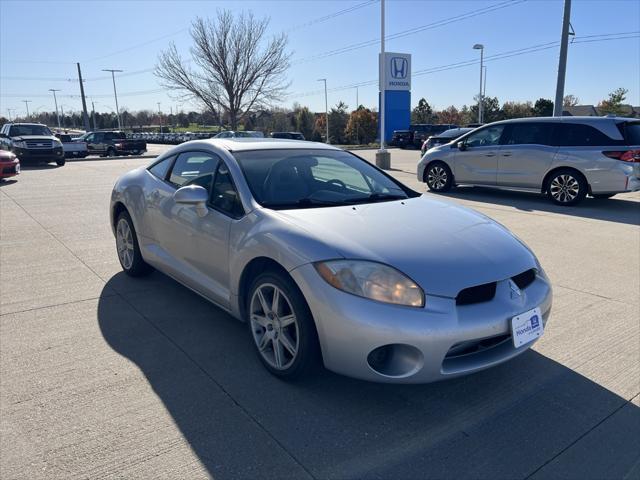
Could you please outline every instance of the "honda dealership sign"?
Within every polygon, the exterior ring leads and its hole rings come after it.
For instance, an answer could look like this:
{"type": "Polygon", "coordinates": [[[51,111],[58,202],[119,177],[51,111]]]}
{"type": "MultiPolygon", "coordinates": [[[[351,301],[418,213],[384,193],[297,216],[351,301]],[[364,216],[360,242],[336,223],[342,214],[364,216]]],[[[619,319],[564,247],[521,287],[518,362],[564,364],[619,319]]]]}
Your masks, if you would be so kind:
{"type": "MultiPolygon", "coordinates": [[[[411,86],[411,55],[401,53],[385,52],[384,59],[379,67],[384,68],[384,86],[380,86],[380,90],[410,90],[411,86]]],[[[383,55],[379,55],[380,60],[383,55]]],[[[382,79],[382,75],[379,77],[382,79]]]]}

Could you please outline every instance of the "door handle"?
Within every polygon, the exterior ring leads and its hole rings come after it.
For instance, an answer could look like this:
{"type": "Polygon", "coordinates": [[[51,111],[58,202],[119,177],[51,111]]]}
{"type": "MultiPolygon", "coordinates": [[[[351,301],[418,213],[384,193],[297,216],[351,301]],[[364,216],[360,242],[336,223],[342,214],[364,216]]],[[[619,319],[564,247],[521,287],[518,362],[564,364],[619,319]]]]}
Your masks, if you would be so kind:
{"type": "Polygon", "coordinates": [[[489,153],[484,155],[487,157],[494,157],[495,155],[495,153],[489,153]]]}
{"type": "Polygon", "coordinates": [[[510,152],[506,152],[501,155],[507,157],[512,155],[512,153],[510,152]]]}

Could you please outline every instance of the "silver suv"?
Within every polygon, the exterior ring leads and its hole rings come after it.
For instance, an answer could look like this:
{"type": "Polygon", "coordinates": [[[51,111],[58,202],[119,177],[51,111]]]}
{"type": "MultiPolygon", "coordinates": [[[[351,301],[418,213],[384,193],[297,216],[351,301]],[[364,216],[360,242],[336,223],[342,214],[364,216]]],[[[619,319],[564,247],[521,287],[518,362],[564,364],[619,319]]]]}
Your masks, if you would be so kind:
{"type": "Polygon", "coordinates": [[[545,117],[519,119],[496,122],[477,129],[450,143],[428,150],[419,163],[417,169],[418,180],[426,183],[430,190],[444,192],[456,185],[466,184],[546,193],[553,202],[562,205],[575,205],[588,194],[596,198],[609,198],[618,193],[640,190],[640,120],[617,117],[545,117]]]}

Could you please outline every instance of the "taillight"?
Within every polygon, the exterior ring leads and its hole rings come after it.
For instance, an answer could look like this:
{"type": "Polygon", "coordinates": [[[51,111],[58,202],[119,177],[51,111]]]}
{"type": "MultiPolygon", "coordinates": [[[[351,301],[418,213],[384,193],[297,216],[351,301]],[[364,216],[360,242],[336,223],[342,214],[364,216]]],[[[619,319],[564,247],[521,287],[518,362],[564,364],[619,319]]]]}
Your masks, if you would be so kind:
{"type": "Polygon", "coordinates": [[[115,143],[115,147],[118,148],[122,148],[122,143],[115,143]]]}
{"type": "Polygon", "coordinates": [[[610,158],[627,162],[640,163],[640,150],[628,150],[624,151],[603,151],[602,153],[606,156],[610,158]]]}

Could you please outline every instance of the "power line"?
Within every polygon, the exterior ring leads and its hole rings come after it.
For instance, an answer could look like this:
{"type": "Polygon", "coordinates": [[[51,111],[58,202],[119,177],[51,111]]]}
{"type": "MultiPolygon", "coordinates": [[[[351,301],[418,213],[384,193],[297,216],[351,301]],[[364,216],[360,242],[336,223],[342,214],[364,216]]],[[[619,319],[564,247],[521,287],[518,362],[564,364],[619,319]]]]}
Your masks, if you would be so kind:
{"type": "MultiPolygon", "coordinates": [[[[498,10],[516,5],[524,2],[527,0],[510,0],[485,7],[434,22],[386,36],[384,40],[392,40],[404,37],[453,23],[482,15],[498,10]]],[[[298,64],[325,58],[349,52],[370,46],[377,45],[381,39],[377,38],[360,42],[336,49],[324,52],[292,61],[292,65],[298,64]]]]}
{"type": "Polygon", "coordinates": [[[329,20],[344,14],[352,12],[359,9],[373,4],[378,2],[380,0],[370,0],[363,2],[336,12],[326,15],[296,26],[290,28],[286,31],[287,33],[295,31],[306,27],[325,22],[329,20]]]}

